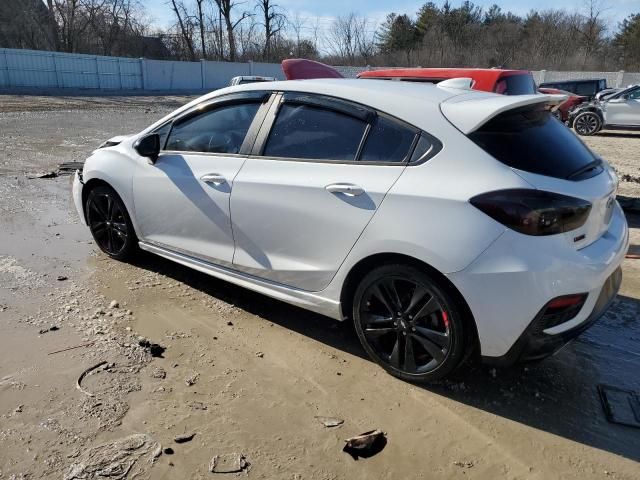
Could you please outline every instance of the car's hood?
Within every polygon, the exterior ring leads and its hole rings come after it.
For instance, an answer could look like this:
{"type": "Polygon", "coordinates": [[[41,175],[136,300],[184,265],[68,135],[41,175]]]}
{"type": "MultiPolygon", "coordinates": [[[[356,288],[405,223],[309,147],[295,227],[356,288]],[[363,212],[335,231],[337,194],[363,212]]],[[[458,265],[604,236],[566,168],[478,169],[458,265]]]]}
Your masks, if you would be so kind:
{"type": "Polygon", "coordinates": [[[129,134],[131,135],[123,135],[115,136],[107,140],[101,144],[98,148],[102,148],[115,146],[132,137],[133,135],[129,134]]]}

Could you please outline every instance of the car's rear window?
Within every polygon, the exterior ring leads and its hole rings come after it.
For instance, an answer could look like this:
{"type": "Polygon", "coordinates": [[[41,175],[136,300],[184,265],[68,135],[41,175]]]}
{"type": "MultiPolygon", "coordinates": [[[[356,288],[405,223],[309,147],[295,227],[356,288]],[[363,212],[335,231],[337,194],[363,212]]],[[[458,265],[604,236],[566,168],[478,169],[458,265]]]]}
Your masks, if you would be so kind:
{"type": "Polygon", "coordinates": [[[512,110],[499,115],[468,136],[470,139],[496,159],[510,167],[529,172],[559,178],[577,180],[587,178],[598,173],[598,159],[571,131],[540,105],[512,110]]]}
{"type": "Polygon", "coordinates": [[[507,95],[517,95],[536,94],[536,86],[531,75],[529,74],[516,74],[512,75],[507,75],[500,78],[496,84],[495,91],[497,93],[507,95]]]}

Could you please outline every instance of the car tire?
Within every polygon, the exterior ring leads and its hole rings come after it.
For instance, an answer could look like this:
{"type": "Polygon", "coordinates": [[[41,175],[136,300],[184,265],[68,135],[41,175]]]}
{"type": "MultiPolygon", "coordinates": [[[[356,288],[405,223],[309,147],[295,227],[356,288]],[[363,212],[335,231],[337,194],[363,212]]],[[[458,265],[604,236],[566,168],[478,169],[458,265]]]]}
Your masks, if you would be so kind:
{"type": "Polygon", "coordinates": [[[452,372],[463,362],[467,348],[466,327],[464,323],[464,310],[444,282],[413,266],[400,264],[388,264],[376,268],[364,276],[355,291],[352,304],[355,329],[363,347],[370,357],[390,374],[409,382],[429,382],[441,379],[452,372]]]}
{"type": "Polygon", "coordinates": [[[87,196],[85,204],[86,220],[95,241],[99,248],[110,257],[122,261],[130,259],[137,250],[138,242],[131,220],[123,201],[111,187],[104,185],[98,185],[90,190],[87,196]]]}
{"type": "Polygon", "coordinates": [[[578,114],[574,119],[573,124],[574,129],[580,136],[590,136],[596,133],[600,130],[602,126],[602,122],[599,116],[594,112],[589,111],[578,114]]]}

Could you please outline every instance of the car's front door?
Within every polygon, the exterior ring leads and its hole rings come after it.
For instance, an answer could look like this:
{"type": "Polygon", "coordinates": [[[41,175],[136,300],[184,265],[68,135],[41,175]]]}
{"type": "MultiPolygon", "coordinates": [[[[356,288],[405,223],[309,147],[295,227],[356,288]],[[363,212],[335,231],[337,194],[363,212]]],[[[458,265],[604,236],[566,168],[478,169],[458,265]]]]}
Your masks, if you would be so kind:
{"type": "Polygon", "coordinates": [[[620,96],[612,99],[606,102],[606,109],[605,113],[606,119],[606,123],[610,125],[631,126],[640,126],[640,87],[630,91],[625,92],[624,96],[620,96]]]}
{"type": "Polygon", "coordinates": [[[257,132],[263,112],[266,113],[265,94],[244,94],[218,99],[211,103],[199,106],[177,119],[172,124],[160,129],[165,146],[158,159],[152,164],[141,160],[134,177],[133,186],[136,220],[143,240],[156,245],[196,256],[221,265],[229,266],[232,260],[234,247],[229,208],[229,199],[234,179],[246,158],[244,154],[253,145],[252,132],[257,132]]]}
{"type": "Polygon", "coordinates": [[[388,191],[405,168],[414,145],[419,137],[416,129],[396,120],[347,102],[309,94],[285,94],[273,103],[260,133],[252,156],[246,162],[236,178],[231,199],[231,208],[236,249],[233,264],[236,269],[283,284],[310,291],[318,291],[326,287],[374,214],[388,191]]]}

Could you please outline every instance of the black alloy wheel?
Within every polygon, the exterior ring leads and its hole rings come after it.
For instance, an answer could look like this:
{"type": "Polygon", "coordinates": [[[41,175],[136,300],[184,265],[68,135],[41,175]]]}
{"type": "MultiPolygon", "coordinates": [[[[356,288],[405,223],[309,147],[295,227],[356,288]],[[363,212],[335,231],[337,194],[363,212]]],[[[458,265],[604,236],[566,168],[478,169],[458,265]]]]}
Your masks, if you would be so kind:
{"type": "Polygon", "coordinates": [[[577,133],[582,136],[590,136],[598,132],[601,128],[601,119],[596,113],[592,112],[583,112],[577,116],[574,120],[574,128],[577,133]]]}
{"type": "Polygon", "coordinates": [[[451,372],[460,364],[464,353],[465,345],[461,312],[453,298],[441,283],[425,273],[413,267],[404,265],[387,265],[377,268],[365,277],[356,291],[353,312],[356,330],[363,346],[369,355],[391,374],[410,381],[430,381],[439,379],[451,372]]]}
{"type": "Polygon", "coordinates": [[[120,260],[125,260],[136,249],[137,241],[129,216],[122,201],[115,191],[109,187],[101,185],[94,188],[88,194],[85,208],[88,225],[96,243],[102,251],[111,257],[120,260]]]}

